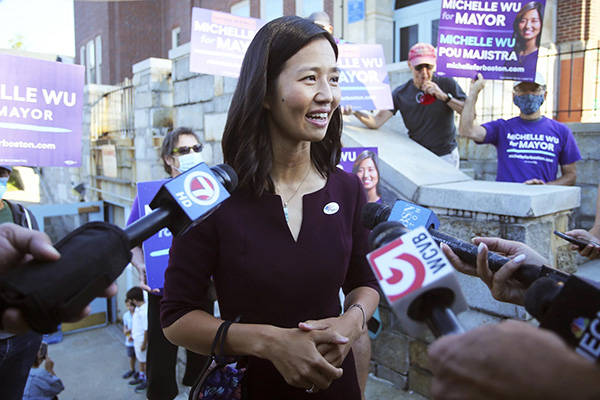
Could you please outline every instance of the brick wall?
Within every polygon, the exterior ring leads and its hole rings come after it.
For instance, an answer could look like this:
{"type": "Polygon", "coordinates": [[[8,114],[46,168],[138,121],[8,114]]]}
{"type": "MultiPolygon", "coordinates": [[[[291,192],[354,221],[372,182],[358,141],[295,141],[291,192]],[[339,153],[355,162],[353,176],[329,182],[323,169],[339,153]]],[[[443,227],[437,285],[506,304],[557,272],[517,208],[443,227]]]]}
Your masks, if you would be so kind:
{"type": "Polygon", "coordinates": [[[561,43],[580,40],[595,40],[600,39],[600,26],[597,25],[600,18],[600,3],[595,0],[559,0],[557,6],[557,43],[561,43]]]}

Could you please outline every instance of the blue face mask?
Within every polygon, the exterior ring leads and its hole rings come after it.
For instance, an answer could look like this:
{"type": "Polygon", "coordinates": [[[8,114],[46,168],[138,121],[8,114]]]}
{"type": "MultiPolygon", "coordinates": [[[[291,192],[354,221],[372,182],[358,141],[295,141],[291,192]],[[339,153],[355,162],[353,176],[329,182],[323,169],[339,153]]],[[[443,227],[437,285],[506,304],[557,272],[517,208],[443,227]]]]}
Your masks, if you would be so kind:
{"type": "Polygon", "coordinates": [[[513,101],[516,106],[520,109],[523,114],[528,115],[532,114],[538,111],[544,101],[544,95],[539,95],[528,94],[524,95],[514,96],[513,101]]]}
{"type": "Polygon", "coordinates": [[[181,156],[179,156],[179,162],[180,166],[179,166],[178,170],[182,173],[190,169],[203,161],[203,157],[202,157],[201,153],[197,153],[193,151],[189,153],[181,156]]]}
{"type": "Polygon", "coordinates": [[[7,185],[9,178],[7,177],[2,177],[4,178],[0,178],[0,199],[2,198],[7,189],[7,185]]]}

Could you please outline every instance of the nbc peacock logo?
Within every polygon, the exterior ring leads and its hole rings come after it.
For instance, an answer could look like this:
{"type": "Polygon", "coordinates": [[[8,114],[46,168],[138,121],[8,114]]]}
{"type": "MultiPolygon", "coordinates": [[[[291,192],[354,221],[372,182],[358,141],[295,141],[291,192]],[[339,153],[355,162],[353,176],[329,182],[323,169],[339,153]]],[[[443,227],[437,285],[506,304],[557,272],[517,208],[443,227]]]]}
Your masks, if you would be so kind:
{"type": "Polygon", "coordinates": [[[580,339],[589,325],[590,320],[587,318],[582,317],[578,317],[571,322],[571,331],[576,338],[580,339]]]}

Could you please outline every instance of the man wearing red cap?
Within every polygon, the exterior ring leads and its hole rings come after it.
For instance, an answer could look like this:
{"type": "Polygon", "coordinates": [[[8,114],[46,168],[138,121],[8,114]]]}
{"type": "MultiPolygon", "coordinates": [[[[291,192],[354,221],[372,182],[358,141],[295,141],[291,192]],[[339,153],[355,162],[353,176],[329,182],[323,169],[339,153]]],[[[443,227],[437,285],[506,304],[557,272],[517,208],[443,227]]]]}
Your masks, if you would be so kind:
{"type": "MultiPolygon", "coordinates": [[[[413,78],[395,89],[392,94],[394,105],[394,110],[379,110],[376,114],[372,115],[357,110],[353,114],[366,126],[371,129],[378,129],[399,110],[401,113],[410,138],[458,168],[459,160],[456,138],[457,131],[454,122],[454,111],[461,113],[466,95],[456,81],[452,78],[435,75],[436,55],[434,47],[425,43],[416,43],[409,51],[408,62],[413,78]]],[[[344,111],[345,115],[353,112],[348,106],[344,111]]]]}

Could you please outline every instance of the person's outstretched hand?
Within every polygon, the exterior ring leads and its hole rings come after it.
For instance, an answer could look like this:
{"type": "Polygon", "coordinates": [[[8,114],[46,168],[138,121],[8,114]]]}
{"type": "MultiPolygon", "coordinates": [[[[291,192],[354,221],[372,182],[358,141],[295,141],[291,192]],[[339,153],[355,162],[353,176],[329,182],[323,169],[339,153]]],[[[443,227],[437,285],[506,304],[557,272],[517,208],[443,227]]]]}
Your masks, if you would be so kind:
{"type": "Polygon", "coordinates": [[[498,324],[483,326],[460,335],[447,335],[431,344],[428,351],[433,378],[431,389],[433,399],[490,400],[523,399],[555,400],[562,399],[600,399],[600,370],[595,364],[584,358],[568,347],[562,339],[551,331],[537,328],[526,322],[510,320],[498,324]]]}
{"type": "Polygon", "coordinates": [[[445,244],[441,244],[441,249],[454,267],[457,270],[468,275],[477,276],[488,286],[493,297],[498,300],[519,305],[524,305],[524,295],[527,288],[517,280],[511,279],[512,274],[524,263],[535,265],[540,265],[547,264],[547,260],[532,249],[523,243],[492,237],[477,237],[473,239],[473,243],[478,245],[478,253],[476,266],[464,262],[445,244]],[[495,252],[503,255],[511,259],[496,272],[492,272],[489,268],[487,259],[488,255],[488,249],[495,252]]]}
{"type": "MultiPolygon", "coordinates": [[[[60,258],[60,254],[52,245],[50,239],[45,233],[24,228],[15,224],[10,223],[0,224],[0,276],[13,268],[22,268],[23,264],[33,259],[41,261],[55,261],[60,258]]],[[[13,308],[7,308],[1,316],[1,325],[3,330],[13,333],[21,333],[27,331],[29,327],[20,310],[13,308]]],[[[90,313],[90,309],[88,305],[79,315],[74,315],[65,322],[77,321],[90,313]]],[[[118,290],[116,286],[113,282],[105,291],[104,295],[107,297],[114,296],[118,290]]]]}
{"type": "Polygon", "coordinates": [[[600,238],[596,237],[591,233],[582,229],[576,229],[564,233],[578,239],[586,240],[592,242],[582,249],[580,249],[577,245],[571,244],[569,249],[578,251],[580,255],[584,256],[591,259],[595,259],[600,257],[600,238]]]}

